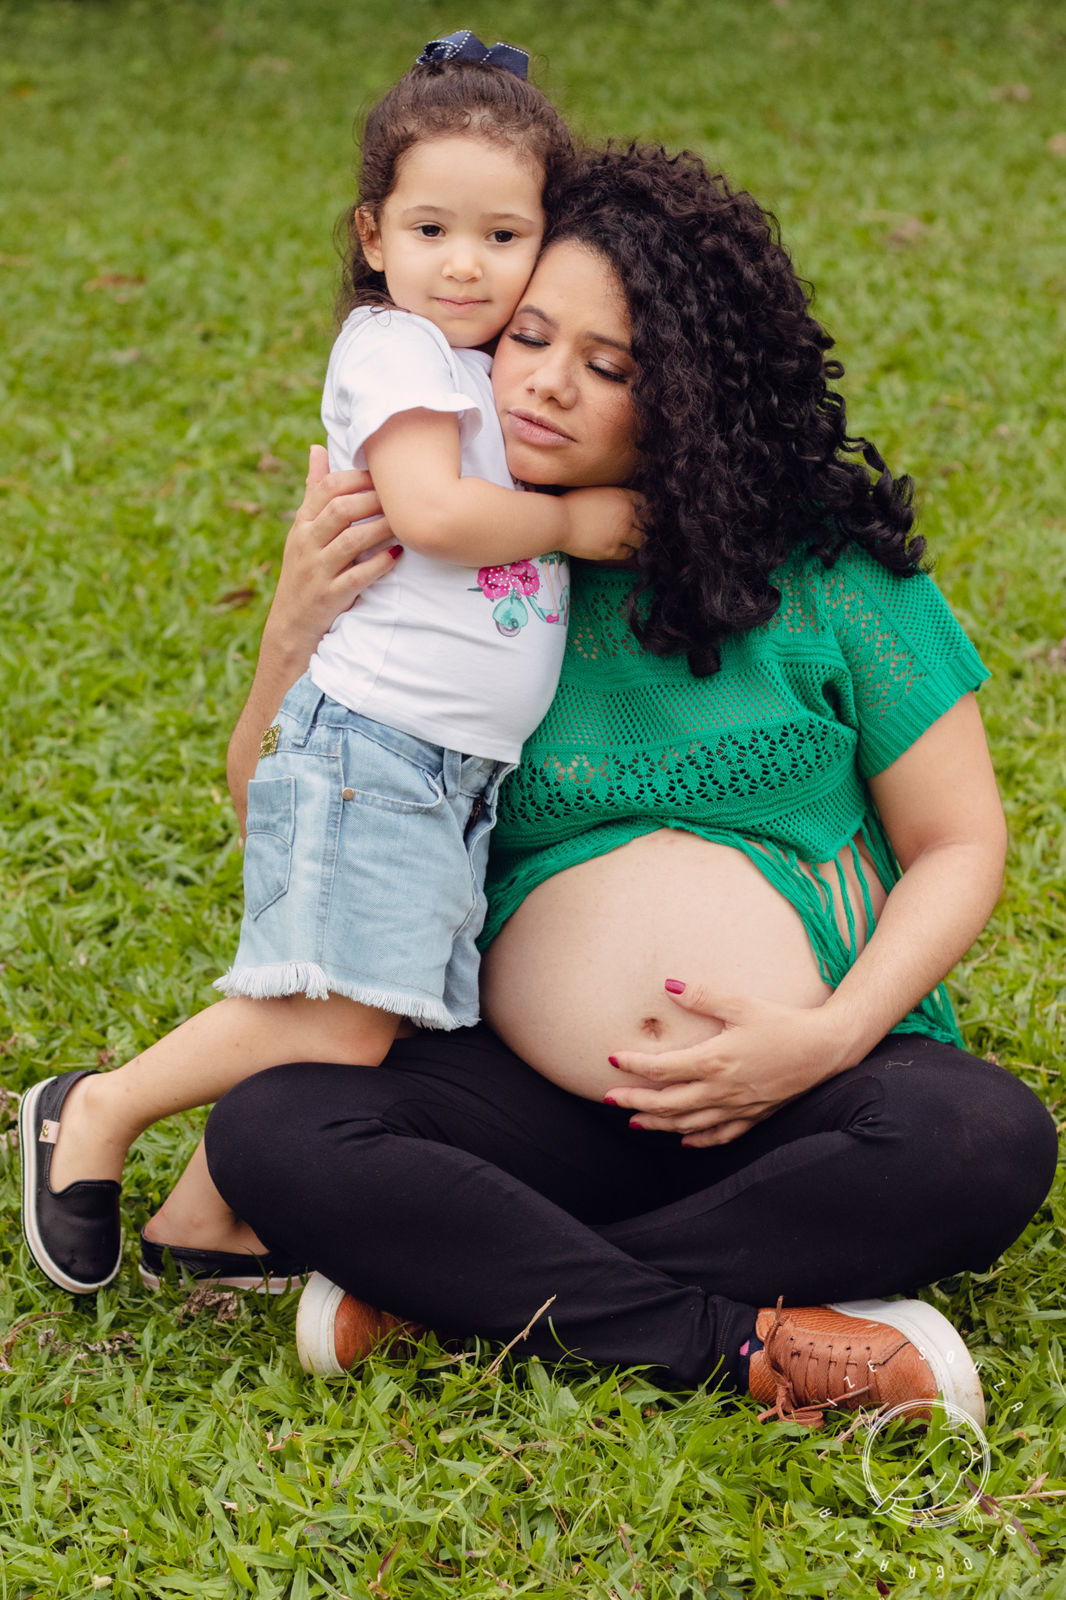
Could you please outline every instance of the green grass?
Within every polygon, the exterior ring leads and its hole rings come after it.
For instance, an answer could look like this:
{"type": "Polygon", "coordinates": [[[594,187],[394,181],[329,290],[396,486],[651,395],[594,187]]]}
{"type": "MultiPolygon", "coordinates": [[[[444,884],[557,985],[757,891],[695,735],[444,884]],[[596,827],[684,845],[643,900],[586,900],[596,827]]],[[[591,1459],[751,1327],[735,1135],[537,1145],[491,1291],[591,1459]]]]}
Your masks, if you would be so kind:
{"type": "MultiPolygon", "coordinates": [[[[223,774],[224,741],[241,702],[317,415],[335,277],[330,230],[349,196],[352,116],[430,37],[461,24],[539,47],[544,83],[588,134],[633,134],[694,146],[773,207],[843,354],[852,423],[916,476],[942,583],[995,674],[981,698],[1013,832],[1009,887],[986,935],[954,980],[967,1037],[1060,1103],[1066,874],[1061,736],[1066,720],[1066,442],[1062,398],[1065,158],[1048,143],[1065,132],[1066,20],[1052,0],[898,0],[566,0],[453,10],[433,2],[242,0],[0,2],[0,493],[0,673],[4,710],[0,981],[2,1080],[15,1091],[55,1068],[120,1060],[203,1003],[236,938],[240,866],[223,774]]],[[[857,1441],[767,1427],[712,1394],[665,1396],[639,1376],[492,1364],[493,1352],[373,1360],[357,1381],[331,1387],[302,1378],[292,1347],[293,1300],[223,1302],[187,1316],[181,1287],[144,1295],[131,1265],[98,1301],[73,1306],[31,1270],[17,1227],[17,1165],[7,1138],[0,1158],[0,1600],[58,1596],[544,1596],[617,1597],[1064,1595],[1062,1190],[993,1273],[928,1291],[965,1329],[988,1380],[993,1508],[971,1528],[907,1530],[878,1515],[863,1485],[857,1441]],[[1043,1476],[1042,1498],[1008,1502],[1043,1476]]],[[[201,1119],[191,1115],[144,1137],[128,1171],[130,1221],[139,1226],[190,1152],[201,1119]]]]}

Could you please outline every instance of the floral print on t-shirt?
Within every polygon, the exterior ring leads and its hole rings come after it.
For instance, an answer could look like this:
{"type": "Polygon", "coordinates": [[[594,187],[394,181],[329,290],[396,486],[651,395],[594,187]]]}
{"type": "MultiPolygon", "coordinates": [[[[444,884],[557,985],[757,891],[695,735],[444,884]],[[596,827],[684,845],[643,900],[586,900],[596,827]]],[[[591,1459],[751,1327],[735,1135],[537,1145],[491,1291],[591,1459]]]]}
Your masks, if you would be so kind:
{"type": "Polygon", "coordinates": [[[498,632],[505,637],[516,635],[527,623],[531,614],[549,624],[567,625],[570,595],[565,557],[555,551],[534,560],[525,560],[479,568],[477,575],[477,586],[488,600],[496,602],[492,614],[498,632]]]}

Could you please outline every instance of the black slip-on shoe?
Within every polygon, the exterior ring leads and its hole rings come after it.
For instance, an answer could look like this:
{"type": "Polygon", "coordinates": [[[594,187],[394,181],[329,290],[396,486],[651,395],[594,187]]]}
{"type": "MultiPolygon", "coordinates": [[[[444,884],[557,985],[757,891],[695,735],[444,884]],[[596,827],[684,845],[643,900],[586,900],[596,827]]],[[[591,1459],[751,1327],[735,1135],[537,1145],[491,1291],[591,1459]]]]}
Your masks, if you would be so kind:
{"type": "Polygon", "coordinates": [[[168,1253],[179,1273],[218,1287],[227,1287],[273,1294],[281,1293],[302,1280],[308,1270],[305,1266],[288,1261],[275,1252],[266,1251],[261,1255],[204,1250],[176,1245],[160,1244],[148,1239],[142,1231],[140,1236],[141,1252],[139,1267],[141,1277],[148,1289],[157,1290],[165,1280],[165,1258],[168,1253]]]}
{"type": "Polygon", "coordinates": [[[68,1072],[36,1084],[21,1097],[19,1131],[23,1178],[22,1199],[22,1228],[34,1262],[55,1285],[77,1295],[92,1293],[113,1281],[121,1265],[120,1185],[113,1180],[80,1180],[57,1192],[50,1187],[49,1174],[64,1101],[75,1083],[92,1073],[85,1069],[68,1072]]]}

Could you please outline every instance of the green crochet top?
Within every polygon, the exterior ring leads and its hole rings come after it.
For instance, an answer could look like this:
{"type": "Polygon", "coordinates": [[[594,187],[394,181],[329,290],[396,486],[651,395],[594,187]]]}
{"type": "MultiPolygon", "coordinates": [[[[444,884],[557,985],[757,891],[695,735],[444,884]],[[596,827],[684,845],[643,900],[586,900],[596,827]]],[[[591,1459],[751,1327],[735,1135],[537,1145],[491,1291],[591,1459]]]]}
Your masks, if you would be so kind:
{"type": "MultiPolygon", "coordinates": [[[[532,889],[554,874],[663,827],[676,827],[742,850],[800,914],[826,983],[837,985],[856,957],[855,927],[838,855],[849,846],[864,898],[867,936],[875,923],[857,840],[862,839],[886,890],[901,872],[863,781],[887,768],[942,714],[989,675],[929,576],[895,577],[862,551],[850,546],[829,570],[805,551],[795,553],[774,575],[782,603],[769,623],[723,641],[720,672],[697,680],[682,656],[663,658],[641,651],[624,613],[633,574],[576,563],[568,641],[559,689],[546,716],[525,744],[520,766],[502,788],[488,876],[489,911],[481,944],[485,947],[532,889]],[[838,929],[827,872],[838,878],[848,919],[848,938],[838,929]]],[[[942,985],[900,1022],[895,1032],[919,1031],[956,1044],[961,1038],[942,985]]]]}

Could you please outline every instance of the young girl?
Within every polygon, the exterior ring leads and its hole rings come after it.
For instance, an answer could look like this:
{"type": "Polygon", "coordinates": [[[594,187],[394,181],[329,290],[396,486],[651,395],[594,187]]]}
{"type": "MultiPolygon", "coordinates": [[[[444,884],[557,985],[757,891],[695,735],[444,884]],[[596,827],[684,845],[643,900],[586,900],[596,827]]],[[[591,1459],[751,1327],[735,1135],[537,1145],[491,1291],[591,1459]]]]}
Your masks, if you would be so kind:
{"type": "MultiPolygon", "coordinates": [[[[129,1143],[160,1116],[211,1101],[256,1070],[296,1059],[375,1065],[385,1056],[402,1017],[446,1030],[474,1023],[478,1016],[476,938],[484,916],[483,877],[498,788],[554,694],[565,638],[568,554],[600,559],[622,556],[633,534],[631,500],[622,490],[580,489],[559,497],[514,492],[489,383],[490,346],[511,318],[532,270],[545,225],[545,197],[572,150],[559,115],[525,79],[527,57],[507,45],[486,48],[466,31],[432,43],[368,118],[362,150],[360,200],[349,215],[353,251],[346,270],[347,316],[330,358],[322,405],[333,469],[368,466],[403,558],[332,626],[263,738],[256,777],[249,786],[244,915],[236,961],[217,986],[228,996],[113,1073],[66,1072],[29,1090],[21,1109],[24,1230],[34,1258],[52,1282],[73,1292],[91,1292],[113,1279],[120,1265],[119,1180],[129,1143]]],[[[212,1186],[202,1159],[188,1170],[152,1231],[231,1244],[231,1250],[173,1250],[183,1266],[231,1282],[263,1283],[240,1247],[246,1237],[212,1186]]],[[[164,1244],[145,1237],[141,1273],[157,1284],[164,1244]]]]}

